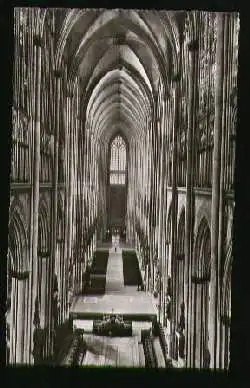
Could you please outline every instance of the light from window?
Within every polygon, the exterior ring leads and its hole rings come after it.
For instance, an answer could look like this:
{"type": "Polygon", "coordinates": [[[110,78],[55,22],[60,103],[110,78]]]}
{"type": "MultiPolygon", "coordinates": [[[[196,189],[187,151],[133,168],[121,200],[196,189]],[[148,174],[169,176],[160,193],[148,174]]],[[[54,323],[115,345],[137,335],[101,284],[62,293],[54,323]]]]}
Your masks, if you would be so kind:
{"type": "Polygon", "coordinates": [[[111,145],[111,149],[110,170],[110,184],[118,184],[123,185],[125,184],[126,170],[126,145],[124,141],[121,136],[117,136],[113,141],[111,145]]]}

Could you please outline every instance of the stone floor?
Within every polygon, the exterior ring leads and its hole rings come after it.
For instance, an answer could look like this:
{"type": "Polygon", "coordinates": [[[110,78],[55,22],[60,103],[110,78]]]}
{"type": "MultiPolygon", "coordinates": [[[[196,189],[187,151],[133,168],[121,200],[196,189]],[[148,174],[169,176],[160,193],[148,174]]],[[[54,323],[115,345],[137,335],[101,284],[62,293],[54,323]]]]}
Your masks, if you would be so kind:
{"type": "Polygon", "coordinates": [[[112,313],[119,314],[157,315],[157,311],[155,301],[151,294],[141,291],[137,291],[137,286],[124,286],[123,271],[122,250],[118,249],[116,253],[112,247],[110,250],[107,267],[106,280],[106,291],[104,295],[79,296],[74,299],[71,309],[71,313],[86,313],[86,315],[90,313],[98,313],[108,314],[112,313]]]}
{"type": "MultiPolygon", "coordinates": [[[[113,248],[112,243],[111,241],[107,242],[98,242],[97,245],[97,250],[102,249],[111,249],[113,248]]],[[[134,248],[129,244],[124,241],[120,241],[119,244],[119,248],[124,249],[130,249],[134,250],[134,248]]]]}
{"type": "Polygon", "coordinates": [[[100,337],[94,336],[89,334],[84,336],[88,349],[81,366],[96,366],[94,367],[102,366],[125,367],[145,367],[145,360],[143,350],[139,348],[142,346],[139,342],[139,338],[136,336],[120,338],[116,337],[100,337]]]}
{"type": "MultiPolygon", "coordinates": [[[[148,315],[150,321],[152,317],[157,315],[157,310],[155,301],[151,294],[141,291],[137,291],[137,286],[124,286],[122,252],[122,246],[115,251],[113,247],[109,247],[109,257],[107,266],[106,281],[106,291],[104,295],[88,296],[76,297],[73,302],[71,310],[72,313],[86,313],[86,317],[84,320],[80,319],[75,319],[73,323],[75,328],[80,327],[84,328],[84,338],[87,343],[87,352],[82,362],[82,366],[89,367],[109,366],[118,367],[145,367],[145,360],[143,347],[140,341],[140,331],[148,325],[152,326],[152,322],[141,322],[137,321],[132,323],[132,337],[102,337],[96,336],[91,333],[93,322],[91,318],[87,318],[88,314],[108,314],[110,313],[127,315],[148,315]]],[[[108,249],[103,246],[98,249],[108,249]]]]}
{"type": "Polygon", "coordinates": [[[124,292],[123,266],[122,253],[122,249],[118,249],[116,253],[113,249],[110,249],[110,250],[107,267],[106,280],[106,294],[119,293],[119,294],[124,292]]]}
{"type": "Polygon", "coordinates": [[[134,291],[121,294],[117,293],[111,294],[107,294],[95,296],[82,296],[76,298],[70,311],[76,316],[78,312],[82,317],[86,314],[86,320],[90,314],[108,314],[115,313],[113,314],[134,315],[144,315],[153,316],[157,315],[157,311],[152,295],[143,294],[138,292],[136,295],[134,291]]]}

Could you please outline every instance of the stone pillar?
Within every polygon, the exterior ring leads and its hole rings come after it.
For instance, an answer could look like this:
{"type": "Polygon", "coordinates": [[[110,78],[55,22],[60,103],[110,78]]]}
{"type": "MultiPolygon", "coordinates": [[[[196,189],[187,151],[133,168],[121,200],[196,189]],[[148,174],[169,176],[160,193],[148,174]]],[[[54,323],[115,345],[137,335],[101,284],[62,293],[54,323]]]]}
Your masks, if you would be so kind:
{"type": "Polygon", "coordinates": [[[64,304],[65,292],[63,286],[63,272],[64,264],[63,245],[63,239],[60,237],[61,238],[57,239],[57,244],[58,264],[58,275],[57,273],[58,278],[59,290],[60,310],[60,314],[59,319],[61,324],[64,320],[64,304]]]}
{"type": "Polygon", "coordinates": [[[197,332],[196,327],[196,311],[197,290],[196,283],[193,279],[191,282],[190,289],[190,296],[189,303],[190,301],[189,312],[190,316],[188,320],[189,326],[189,331],[187,331],[187,333],[189,340],[189,345],[188,347],[189,355],[187,355],[187,366],[190,367],[194,368],[196,366],[196,362],[195,358],[196,354],[196,339],[197,341],[196,332],[197,332]]]}
{"type": "Polygon", "coordinates": [[[223,102],[223,91],[224,69],[224,39],[225,17],[225,13],[217,13],[217,36],[216,59],[215,109],[214,134],[213,168],[212,183],[212,197],[211,220],[211,271],[210,296],[209,332],[210,332],[209,350],[211,355],[211,368],[216,368],[217,366],[218,356],[216,351],[218,338],[217,339],[218,323],[218,309],[219,287],[219,246],[218,242],[219,228],[220,187],[221,167],[221,152],[222,130],[223,102]]]}
{"type": "Polygon", "coordinates": [[[59,272],[60,270],[59,282],[60,292],[59,290],[61,308],[60,311],[60,321],[63,322],[65,318],[65,300],[66,296],[65,283],[64,265],[65,259],[64,252],[63,247],[64,249],[64,242],[63,238],[60,238],[60,240],[58,240],[58,250],[60,259],[59,262],[59,272]]]}
{"type": "Polygon", "coordinates": [[[44,342],[43,347],[42,356],[45,360],[49,355],[50,343],[49,328],[51,323],[50,310],[50,294],[51,292],[49,286],[51,274],[50,273],[50,263],[51,261],[50,252],[38,252],[37,256],[38,260],[38,285],[39,289],[38,294],[39,307],[38,311],[39,315],[39,322],[40,320],[39,329],[43,330],[44,336],[44,342]]]}
{"type": "Polygon", "coordinates": [[[196,115],[196,100],[197,96],[198,74],[197,70],[198,60],[198,40],[194,40],[189,43],[188,47],[190,55],[189,93],[188,121],[187,136],[187,154],[186,187],[186,200],[185,223],[185,267],[184,298],[187,309],[186,336],[186,349],[185,353],[187,358],[187,367],[192,367],[192,353],[190,337],[192,331],[191,326],[191,315],[190,311],[191,307],[191,283],[190,285],[192,262],[192,250],[193,238],[192,234],[193,226],[192,222],[193,204],[193,182],[194,160],[194,153],[193,144],[194,130],[196,115]]]}
{"type": "Polygon", "coordinates": [[[35,308],[35,300],[38,294],[38,287],[37,274],[38,268],[37,259],[38,237],[38,225],[39,203],[39,181],[40,159],[40,113],[41,83],[41,38],[35,35],[34,40],[34,113],[33,120],[34,118],[33,127],[33,160],[32,187],[31,210],[31,277],[29,295],[29,305],[30,309],[29,320],[30,327],[29,334],[29,349],[30,357],[29,362],[33,363],[34,361],[32,354],[33,348],[33,332],[35,328],[34,324],[33,324],[35,308]]]}
{"type": "Polygon", "coordinates": [[[155,230],[154,226],[155,222],[155,204],[152,202],[156,200],[155,195],[155,175],[157,175],[153,173],[153,168],[155,168],[155,160],[156,156],[155,143],[155,131],[157,130],[156,125],[156,96],[154,96],[153,114],[150,127],[150,143],[151,147],[150,164],[149,168],[150,174],[150,184],[151,188],[150,195],[150,207],[151,207],[150,211],[149,234],[150,261],[150,265],[149,288],[149,292],[153,293],[154,287],[154,265],[153,261],[154,253],[154,240],[155,230]]]}
{"type": "Polygon", "coordinates": [[[195,337],[195,349],[194,347],[195,355],[195,368],[200,368],[202,367],[201,362],[202,362],[201,351],[202,351],[201,346],[201,338],[202,332],[201,334],[202,326],[201,305],[202,301],[201,298],[201,294],[202,284],[197,282],[195,285],[196,289],[196,297],[194,301],[195,311],[195,330],[193,334],[195,337]]]}
{"type": "Polygon", "coordinates": [[[25,336],[25,311],[26,307],[25,292],[25,282],[27,282],[27,277],[16,276],[12,278],[12,293],[11,298],[12,302],[11,311],[11,321],[10,330],[11,328],[10,337],[10,363],[18,364],[22,364],[24,361],[24,350],[25,342],[24,344],[25,336]]]}
{"type": "Polygon", "coordinates": [[[179,72],[173,76],[174,107],[173,127],[172,144],[172,200],[171,223],[172,228],[171,233],[171,258],[170,256],[171,264],[171,273],[173,288],[173,293],[174,301],[172,309],[172,322],[171,320],[172,328],[173,340],[171,350],[173,356],[176,350],[175,347],[175,339],[176,321],[175,323],[176,310],[178,307],[176,304],[176,286],[175,282],[176,276],[175,272],[176,270],[176,255],[177,233],[177,220],[178,202],[177,179],[177,133],[179,129],[179,112],[180,90],[180,83],[181,77],[179,72]]]}
{"type": "Polygon", "coordinates": [[[67,154],[67,163],[66,170],[67,168],[66,180],[65,184],[66,208],[65,233],[65,244],[64,267],[64,274],[63,278],[64,280],[65,300],[65,304],[64,308],[65,314],[65,319],[68,315],[68,311],[67,296],[68,291],[67,276],[69,262],[72,258],[71,253],[71,242],[72,232],[71,228],[72,224],[72,196],[71,198],[72,190],[71,184],[72,182],[72,171],[71,171],[73,163],[72,156],[72,141],[71,124],[71,120],[72,116],[71,107],[72,95],[67,95],[67,102],[66,106],[67,110],[67,124],[66,133],[68,137],[67,149],[65,150],[67,154]]]}
{"type": "MultiPolygon", "coordinates": [[[[55,98],[55,122],[54,145],[54,160],[53,183],[53,200],[52,204],[53,208],[52,223],[53,227],[52,236],[52,242],[51,246],[52,250],[52,258],[51,273],[54,273],[55,260],[57,252],[57,245],[58,241],[57,238],[58,222],[57,218],[58,210],[58,167],[59,159],[59,139],[61,127],[61,117],[60,119],[61,111],[61,93],[62,73],[59,69],[54,72],[55,82],[55,91],[56,89],[55,98]]],[[[61,262],[62,255],[61,254],[61,246],[59,245],[58,253],[59,255],[59,273],[61,270],[60,266],[64,266],[64,262],[61,262]]],[[[59,282],[60,280],[59,289],[62,291],[61,283],[63,281],[60,273],[59,282]]],[[[60,298],[62,298],[62,292],[60,293],[60,298]]],[[[63,308],[63,302],[62,304],[62,310],[63,308]]]]}
{"type": "Polygon", "coordinates": [[[14,330],[15,308],[15,291],[14,278],[12,278],[11,281],[11,302],[9,322],[9,336],[10,334],[9,343],[10,350],[9,359],[9,364],[14,363],[15,361],[14,354],[15,356],[15,349],[14,344],[15,338],[14,334],[15,334],[14,330]]]}
{"type": "Polygon", "coordinates": [[[25,274],[25,279],[23,280],[24,284],[24,301],[25,305],[24,310],[24,316],[23,320],[24,326],[24,348],[23,353],[24,351],[23,359],[23,363],[28,364],[29,362],[29,314],[29,306],[27,302],[28,300],[29,292],[30,276],[30,272],[27,271],[25,274]]]}
{"type": "MultiPolygon", "coordinates": [[[[46,315],[46,319],[47,323],[44,322],[47,330],[48,330],[47,343],[47,348],[48,356],[53,356],[53,342],[54,338],[53,333],[52,298],[53,276],[55,267],[55,263],[57,243],[57,221],[58,199],[58,170],[59,148],[60,106],[61,100],[60,96],[61,92],[60,78],[61,74],[57,71],[55,71],[56,82],[55,87],[56,92],[55,95],[56,99],[55,114],[55,118],[54,145],[54,150],[53,148],[54,156],[54,162],[52,176],[52,211],[51,234],[51,256],[46,265],[46,267],[48,263],[48,268],[45,269],[45,264],[43,259],[42,262],[42,289],[46,283],[45,292],[47,296],[47,308],[46,306],[44,312],[46,315]]],[[[43,291],[41,295],[43,299],[43,291]]],[[[42,304],[41,306],[41,312],[42,310],[42,304]]]]}
{"type": "Polygon", "coordinates": [[[166,217],[165,214],[165,202],[166,202],[164,198],[165,194],[165,181],[166,171],[165,154],[164,149],[165,145],[164,141],[165,129],[164,123],[165,117],[165,107],[166,92],[163,88],[162,94],[162,98],[161,102],[162,106],[162,114],[160,118],[160,134],[161,138],[160,147],[160,157],[161,155],[160,164],[160,190],[159,188],[160,196],[160,205],[159,222],[158,245],[158,255],[160,262],[160,303],[159,303],[161,323],[163,323],[164,297],[165,281],[165,253],[164,255],[165,239],[164,226],[166,217]]]}
{"type": "MultiPolygon", "coordinates": [[[[223,269],[220,263],[223,262],[223,255],[225,255],[224,246],[226,233],[224,217],[226,209],[225,206],[225,197],[224,193],[227,186],[226,176],[227,170],[227,163],[226,159],[228,150],[226,150],[227,144],[227,133],[231,124],[229,121],[230,119],[230,105],[228,104],[222,107],[221,152],[220,178],[219,221],[218,244],[218,274],[222,274],[223,269]]],[[[232,56],[233,37],[230,30],[232,29],[233,17],[229,14],[225,14],[223,52],[224,50],[224,58],[223,62],[224,66],[223,87],[223,96],[222,98],[225,102],[229,100],[230,84],[230,77],[232,73],[230,64],[232,56]]],[[[220,337],[222,330],[220,319],[218,316],[217,323],[217,348],[216,353],[218,354],[218,358],[216,362],[216,368],[222,368],[222,360],[221,355],[222,351],[223,341],[220,337]]],[[[221,298],[222,282],[218,288],[217,302],[218,300],[217,312],[221,311],[221,298]]]]}
{"type": "Polygon", "coordinates": [[[43,254],[45,255],[40,255],[39,259],[40,261],[40,267],[41,273],[40,271],[41,276],[40,281],[40,325],[42,329],[47,329],[47,325],[49,322],[49,308],[48,310],[49,304],[49,290],[48,286],[49,280],[49,271],[50,259],[47,255],[43,254]]]}

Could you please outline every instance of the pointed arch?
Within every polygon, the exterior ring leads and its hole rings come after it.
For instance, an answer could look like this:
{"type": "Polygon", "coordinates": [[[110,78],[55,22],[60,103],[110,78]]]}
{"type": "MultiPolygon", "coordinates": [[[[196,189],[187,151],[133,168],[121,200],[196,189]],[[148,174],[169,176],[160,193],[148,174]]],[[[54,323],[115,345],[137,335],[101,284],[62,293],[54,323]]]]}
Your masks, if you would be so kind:
{"type": "Polygon", "coordinates": [[[185,324],[184,311],[185,307],[184,302],[184,278],[185,274],[184,272],[185,268],[184,263],[185,253],[184,255],[185,237],[185,210],[184,205],[181,210],[177,226],[177,241],[176,254],[174,259],[172,274],[173,272],[173,276],[174,288],[173,286],[174,293],[174,297],[176,306],[174,310],[175,311],[174,318],[176,327],[182,330],[184,329],[185,324]]]}
{"type": "Polygon", "coordinates": [[[128,157],[127,152],[127,144],[123,137],[123,133],[117,132],[110,141],[109,148],[110,146],[110,162],[109,166],[110,180],[110,184],[125,184],[126,182],[127,161],[128,157]]]}
{"type": "Polygon", "coordinates": [[[10,322],[10,326],[9,326],[11,334],[10,339],[10,352],[11,362],[23,362],[23,355],[25,351],[24,346],[24,337],[25,329],[27,326],[27,310],[28,290],[26,281],[28,278],[29,268],[28,244],[26,227],[25,226],[24,215],[22,212],[20,203],[18,200],[15,204],[11,206],[12,211],[9,226],[9,248],[7,262],[8,268],[7,283],[8,287],[7,294],[7,307],[9,311],[10,322]]]}
{"type": "Polygon", "coordinates": [[[231,314],[231,294],[232,282],[231,284],[232,278],[231,279],[232,271],[232,262],[233,258],[232,253],[232,239],[229,243],[225,261],[223,278],[222,283],[221,308],[221,312],[220,310],[221,315],[222,333],[221,339],[222,359],[222,364],[225,369],[229,368],[230,356],[230,336],[231,314]]]}
{"type": "Polygon", "coordinates": [[[207,218],[203,216],[199,224],[196,240],[195,241],[193,266],[192,270],[194,285],[192,289],[192,297],[194,301],[194,305],[192,313],[193,318],[194,332],[193,342],[194,350],[194,361],[195,367],[202,368],[209,368],[211,359],[209,349],[209,323],[208,321],[210,304],[209,303],[209,289],[210,277],[211,255],[211,239],[210,230],[207,218]]]}
{"type": "Polygon", "coordinates": [[[200,222],[195,243],[194,255],[193,268],[193,272],[194,276],[198,276],[200,278],[210,278],[211,258],[211,236],[209,224],[206,218],[207,217],[203,217],[200,222]]]}
{"type": "Polygon", "coordinates": [[[60,67],[63,56],[63,52],[64,52],[68,36],[69,36],[70,32],[73,27],[79,20],[84,13],[85,11],[86,10],[72,9],[70,10],[69,10],[65,18],[61,28],[60,35],[57,45],[55,59],[56,69],[59,69],[60,67]]]}
{"type": "Polygon", "coordinates": [[[129,132],[138,137],[143,136],[145,132],[147,117],[151,116],[152,106],[152,97],[146,85],[143,84],[143,79],[130,67],[130,70],[124,61],[123,66],[116,64],[115,68],[102,71],[92,82],[85,94],[84,101],[86,101],[86,107],[84,111],[86,119],[96,138],[101,136],[105,128],[110,127],[116,118],[121,122],[128,122],[129,132]]]}
{"type": "Polygon", "coordinates": [[[64,218],[63,203],[62,198],[60,192],[58,195],[58,204],[57,221],[57,239],[63,239],[64,231],[64,218]]]}
{"type": "Polygon", "coordinates": [[[11,253],[12,261],[12,270],[19,272],[25,272],[28,268],[28,254],[27,256],[28,244],[26,226],[21,208],[19,201],[18,203],[12,204],[10,211],[11,211],[9,226],[9,249],[11,253]]]}
{"type": "Polygon", "coordinates": [[[118,59],[114,59],[109,65],[109,66],[104,68],[100,66],[99,72],[96,70],[90,78],[88,84],[86,88],[86,92],[85,101],[88,102],[91,95],[95,88],[99,83],[101,79],[105,77],[106,74],[116,69],[119,70],[123,70],[135,81],[139,88],[142,96],[145,100],[145,102],[149,101],[151,110],[154,104],[152,92],[148,86],[149,80],[147,84],[145,79],[137,68],[130,63],[125,56],[118,59]]]}
{"type": "Polygon", "coordinates": [[[38,251],[40,255],[48,254],[50,250],[50,240],[49,235],[50,237],[49,224],[49,214],[47,205],[45,200],[43,198],[40,202],[39,207],[38,228],[38,251]]]}
{"type": "Polygon", "coordinates": [[[166,231],[167,231],[166,241],[169,245],[171,241],[172,220],[172,201],[171,201],[168,212],[167,223],[167,227],[166,231]]]}
{"type": "Polygon", "coordinates": [[[222,315],[226,317],[230,317],[231,315],[231,282],[232,262],[233,258],[232,253],[232,241],[231,241],[228,248],[227,253],[226,259],[224,267],[224,271],[222,287],[222,315]]]}
{"type": "Polygon", "coordinates": [[[177,240],[177,254],[180,255],[184,255],[184,251],[185,235],[185,210],[184,206],[181,210],[178,223],[177,240]]]}
{"type": "Polygon", "coordinates": [[[158,68],[159,74],[168,86],[169,82],[162,52],[160,47],[158,47],[157,42],[143,19],[139,16],[137,12],[133,10],[112,10],[106,10],[99,14],[99,15],[86,32],[77,49],[74,55],[74,65],[71,70],[70,79],[74,78],[75,74],[76,64],[81,62],[83,56],[87,51],[89,46],[97,39],[103,36],[105,29],[117,22],[119,25],[125,27],[132,32],[133,32],[146,43],[150,51],[150,53],[158,68]]]}

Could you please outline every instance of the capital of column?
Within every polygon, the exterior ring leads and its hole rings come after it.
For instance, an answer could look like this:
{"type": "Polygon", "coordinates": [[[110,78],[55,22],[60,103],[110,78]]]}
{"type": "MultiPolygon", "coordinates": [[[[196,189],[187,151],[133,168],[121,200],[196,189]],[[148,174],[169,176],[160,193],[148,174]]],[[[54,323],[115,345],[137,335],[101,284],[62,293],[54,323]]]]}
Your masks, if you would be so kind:
{"type": "Polygon", "coordinates": [[[180,261],[184,261],[185,257],[185,254],[179,254],[177,255],[176,256],[176,260],[180,261]]]}
{"type": "Polygon", "coordinates": [[[13,270],[11,268],[10,273],[10,277],[14,278],[18,280],[27,280],[29,276],[30,271],[22,271],[24,272],[13,270]]]}
{"type": "Polygon", "coordinates": [[[38,257],[41,258],[49,258],[50,256],[50,252],[48,251],[40,251],[40,249],[37,253],[38,257]]]}
{"type": "Polygon", "coordinates": [[[41,36],[37,35],[35,35],[33,39],[33,44],[38,47],[42,47],[42,40],[41,36]]]}
{"type": "Polygon", "coordinates": [[[194,39],[192,40],[189,42],[188,42],[187,46],[189,51],[191,52],[195,52],[198,51],[199,47],[198,39],[194,39]]]}
{"type": "Polygon", "coordinates": [[[170,98],[171,94],[168,88],[166,91],[165,89],[164,97],[164,101],[166,101],[170,98]]]}
{"type": "Polygon", "coordinates": [[[231,319],[230,317],[226,315],[223,315],[219,318],[221,318],[221,323],[225,326],[230,326],[231,324],[231,319]]]}
{"type": "Polygon", "coordinates": [[[207,275],[203,276],[197,276],[193,275],[195,276],[191,276],[191,282],[198,285],[201,284],[203,284],[209,281],[210,280],[210,276],[207,275]]]}
{"type": "Polygon", "coordinates": [[[63,73],[61,69],[55,69],[54,72],[54,77],[57,78],[61,78],[63,74],[63,73]]]}
{"type": "Polygon", "coordinates": [[[178,72],[173,74],[172,77],[172,83],[175,84],[179,83],[181,80],[181,73],[179,70],[178,72]]]}
{"type": "Polygon", "coordinates": [[[69,90],[66,91],[66,96],[69,98],[73,98],[73,92],[69,90]]]}
{"type": "Polygon", "coordinates": [[[174,90],[173,85],[171,85],[170,88],[166,94],[166,102],[167,100],[170,101],[174,95],[173,90],[173,88],[174,90]]]}

